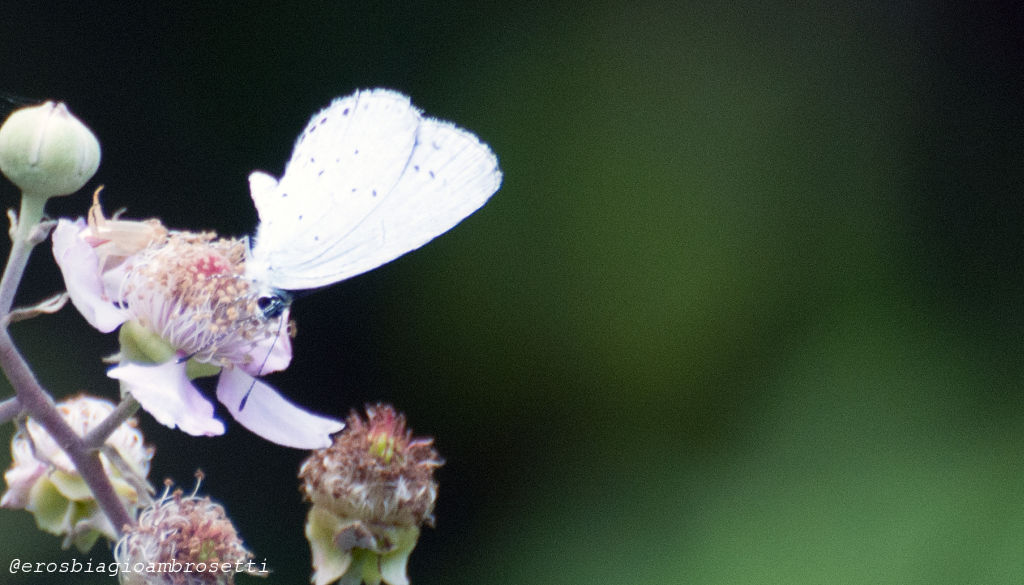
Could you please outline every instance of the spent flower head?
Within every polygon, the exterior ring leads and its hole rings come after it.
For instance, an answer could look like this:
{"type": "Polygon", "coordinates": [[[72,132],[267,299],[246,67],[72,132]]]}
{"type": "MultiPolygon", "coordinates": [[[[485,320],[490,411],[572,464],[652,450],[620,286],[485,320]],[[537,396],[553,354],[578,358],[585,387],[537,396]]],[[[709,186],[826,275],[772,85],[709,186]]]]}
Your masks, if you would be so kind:
{"type": "Polygon", "coordinates": [[[195,492],[188,495],[167,485],[163,495],[140,512],[137,523],[127,529],[114,550],[115,561],[127,569],[119,573],[121,585],[232,585],[237,572],[259,574],[252,560],[252,554],[247,550],[223,507],[211,501],[209,497],[198,497],[195,492]]]}
{"type": "MultiPolygon", "coordinates": [[[[83,551],[89,550],[100,536],[115,540],[117,532],[101,511],[88,487],[69,458],[50,435],[34,420],[30,418],[12,440],[12,466],[3,474],[8,487],[0,502],[3,507],[24,509],[32,513],[40,529],[65,538],[64,547],[73,544],[83,551]]],[[[101,450],[100,459],[106,475],[130,513],[138,508],[140,499],[139,489],[148,489],[145,479],[148,475],[153,449],[144,445],[142,435],[133,418],[118,427],[105,441],[106,451],[101,450]]],[[[81,395],[56,404],[58,411],[73,430],[83,437],[113,412],[115,405],[104,399],[81,395]]]]}
{"type": "Polygon", "coordinates": [[[195,435],[218,435],[224,432],[223,422],[214,417],[214,407],[190,381],[196,377],[218,375],[217,398],[244,427],[275,443],[298,448],[317,448],[330,444],[330,434],[343,428],[339,421],[305,412],[256,377],[286,368],[292,358],[287,310],[270,319],[259,309],[257,288],[244,276],[245,241],[218,237],[213,234],[165,230],[157,221],[137,222],[119,219],[107,220],[95,202],[88,222],[61,219],[53,233],[53,251],[73,303],[93,326],[106,333],[120,327],[120,364],[108,372],[160,422],[195,435]]]}
{"type": "Polygon", "coordinates": [[[369,584],[407,585],[406,566],[408,558],[418,539],[420,526],[433,523],[433,512],[438,486],[433,477],[434,470],[443,463],[429,438],[414,438],[405,425],[405,418],[388,405],[366,407],[366,420],[353,412],[347,420],[347,430],[336,435],[332,446],[313,452],[300,469],[303,494],[312,504],[307,520],[306,535],[313,551],[314,585],[325,585],[340,579],[342,584],[356,584],[362,581],[369,584]]]}

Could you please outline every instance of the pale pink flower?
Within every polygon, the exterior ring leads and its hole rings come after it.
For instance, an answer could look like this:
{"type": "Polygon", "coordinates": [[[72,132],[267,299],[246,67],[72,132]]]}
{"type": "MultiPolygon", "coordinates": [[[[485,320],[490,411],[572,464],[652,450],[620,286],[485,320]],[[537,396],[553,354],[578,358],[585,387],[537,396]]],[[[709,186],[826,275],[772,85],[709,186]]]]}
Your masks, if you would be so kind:
{"type": "MultiPolygon", "coordinates": [[[[12,464],[3,475],[8,487],[0,500],[0,507],[25,509],[34,515],[38,526],[47,532],[65,537],[65,546],[75,544],[81,551],[89,550],[100,536],[116,540],[117,532],[100,509],[92,493],[74,465],[55,439],[34,418],[29,418],[11,442],[12,464]]],[[[105,443],[107,450],[100,450],[99,457],[103,469],[112,486],[131,515],[138,509],[141,494],[137,491],[145,484],[154,450],[145,445],[142,434],[136,427],[135,419],[129,419],[110,434],[105,443]],[[115,452],[118,459],[110,457],[115,452]]],[[[62,401],[56,405],[57,411],[76,434],[84,437],[110,415],[116,407],[109,400],[80,395],[62,401]]]]}
{"type": "Polygon", "coordinates": [[[61,219],[53,233],[53,251],[73,304],[92,326],[105,333],[128,326],[129,337],[123,329],[121,364],[109,371],[157,421],[195,435],[218,435],[224,433],[224,424],[214,416],[214,407],[190,381],[188,363],[208,364],[206,376],[216,373],[212,366],[221,368],[216,394],[234,418],[249,430],[273,442],[287,446],[308,449],[324,447],[331,443],[330,434],[344,428],[340,421],[311,414],[288,401],[257,376],[286,368],[292,358],[287,309],[275,318],[267,318],[258,306],[256,288],[244,276],[245,241],[215,238],[212,234],[155,231],[139,237],[153,223],[104,220],[96,205],[88,223],[61,219]],[[125,337],[139,338],[131,351],[125,344],[125,337]]]}

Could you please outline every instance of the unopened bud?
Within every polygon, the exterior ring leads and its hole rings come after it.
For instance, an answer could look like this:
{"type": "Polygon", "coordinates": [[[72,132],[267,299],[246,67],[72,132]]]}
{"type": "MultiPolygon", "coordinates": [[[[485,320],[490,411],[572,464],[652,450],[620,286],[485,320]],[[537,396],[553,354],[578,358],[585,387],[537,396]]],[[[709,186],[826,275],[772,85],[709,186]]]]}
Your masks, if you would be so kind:
{"type": "Polygon", "coordinates": [[[100,160],[100,145],[95,135],[60,102],[48,101],[40,105],[23,108],[11,114],[0,128],[0,171],[27,196],[46,198],[71,194],[78,190],[96,173],[100,160]]]}

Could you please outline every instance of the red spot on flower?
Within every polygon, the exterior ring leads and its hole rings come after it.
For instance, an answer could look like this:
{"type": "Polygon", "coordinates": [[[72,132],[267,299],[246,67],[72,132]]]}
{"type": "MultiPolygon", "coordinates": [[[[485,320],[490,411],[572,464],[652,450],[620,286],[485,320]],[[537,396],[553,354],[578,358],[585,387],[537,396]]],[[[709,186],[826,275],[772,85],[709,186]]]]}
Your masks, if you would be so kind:
{"type": "Polygon", "coordinates": [[[203,277],[208,277],[232,272],[233,268],[231,264],[223,257],[217,254],[208,254],[197,258],[193,266],[195,273],[203,277]]]}

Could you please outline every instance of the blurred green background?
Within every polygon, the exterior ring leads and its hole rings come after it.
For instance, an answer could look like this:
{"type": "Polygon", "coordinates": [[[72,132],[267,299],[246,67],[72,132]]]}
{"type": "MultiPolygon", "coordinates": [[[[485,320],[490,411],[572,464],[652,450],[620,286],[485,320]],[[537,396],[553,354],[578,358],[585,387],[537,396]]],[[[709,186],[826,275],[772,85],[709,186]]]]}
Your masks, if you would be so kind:
{"type": "MultiPolygon", "coordinates": [[[[61,99],[100,136],[105,158],[91,186],[105,184],[105,206],[179,227],[246,235],[256,223],[245,176],[255,168],[281,173],[295,137],[314,111],[355,88],[382,86],[403,90],[426,112],[472,130],[495,149],[506,177],[502,189],[487,206],[442,238],[398,261],[297,302],[294,364],[269,380],[302,404],[339,416],[370,401],[388,400],[407,413],[415,432],[433,436],[444,457],[436,529],[426,529],[409,567],[413,584],[704,583],[1020,583],[1024,577],[1024,406],[1022,398],[1022,168],[1022,15],[1019,7],[902,2],[598,3],[250,3],[236,8],[184,2],[100,10],[79,4],[5,3],[0,28],[1,90],[32,97],[61,99]]],[[[305,454],[266,443],[230,422],[227,436],[204,440],[168,430],[143,414],[141,425],[157,452],[151,478],[189,483],[196,467],[207,473],[204,491],[224,504],[253,552],[276,570],[266,583],[308,583],[309,561],[295,471],[305,454]]],[[[97,358],[115,350],[115,338],[92,331],[71,309],[15,327],[16,339],[55,395],[117,393],[97,358]]],[[[53,584],[51,576],[8,575],[9,560],[110,559],[108,549],[61,553],[58,538],[38,533],[26,512],[0,510],[0,584],[53,584]]],[[[36,253],[21,299],[31,301],[62,286],[47,249],[36,253]]],[[[53,215],[83,215],[89,203],[85,194],[50,203],[53,215]]],[[[17,192],[5,182],[0,193],[13,206],[17,192]]]]}

